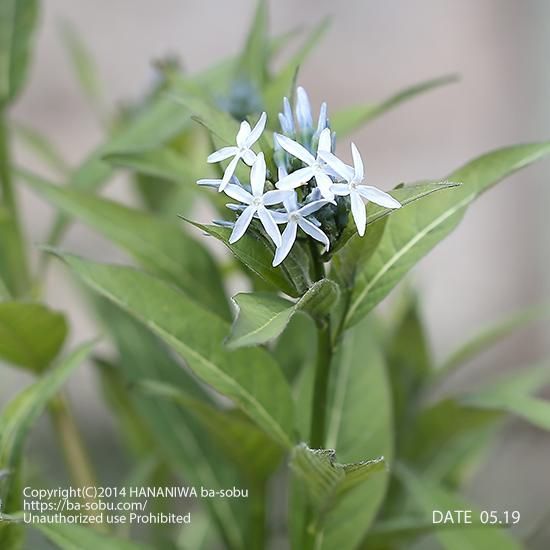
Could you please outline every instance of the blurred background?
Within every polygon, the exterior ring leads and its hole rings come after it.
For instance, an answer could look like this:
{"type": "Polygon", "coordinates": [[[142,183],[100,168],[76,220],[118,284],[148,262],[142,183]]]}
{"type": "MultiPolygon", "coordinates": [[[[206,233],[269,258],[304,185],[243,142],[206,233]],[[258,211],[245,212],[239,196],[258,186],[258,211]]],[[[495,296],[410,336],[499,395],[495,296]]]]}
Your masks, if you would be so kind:
{"type": "MultiPolygon", "coordinates": [[[[366,162],[368,182],[387,190],[398,183],[430,178],[439,179],[478,154],[509,144],[550,138],[550,68],[547,61],[550,44],[550,3],[543,0],[524,2],[513,0],[422,0],[408,1],[360,0],[278,0],[270,3],[271,29],[276,34],[300,26],[314,25],[325,15],[333,15],[332,26],[299,74],[299,83],[307,89],[316,108],[325,99],[332,110],[352,104],[377,101],[412,83],[450,73],[459,73],[460,82],[429,92],[384,116],[353,136],[366,162]]],[[[60,36],[61,23],[68,20],[93,53],[103,85],[105,105],[113,111],[119,103],[141,97],[154,82],[151,61],[176,54],[190,73],[240,50],[254,10],[253,0],[111,0],[107,2],[44,0],[29,83],[12,116],[46,134],[74,165],[102,140],[103,132],[75,78],[60,36]]],[[[484,325],[525,306],[546,301],[550,295],[550,251],[547,207],[550,203],[550,166],[547,161],[521,172],[482,197],[469,210],[461,226],[417,267],[410,277],[422,298],[423,312],[434,351],[440,360],[484,325]]],[[[522,511],[521,530],[530,531],[549,510],[550,437],[520,421],[513,421],[505,428],[469,490],[480,506],[522,511]]],[[[108,459],[118,447],[111,420],[102,406],[91,368],[78,370],[70,385],[79,423],[107,482],[125,467],[108,459]]],[[[456,385],[490,377],[498,370],[533,364],[550,353],[548,325],[520,332],[474,362],[456,379],[456,385]]],[[[70,315],[73,343],[95,335],[99,331],[81,305],[79,293],[62,268],[52,262],[46,301],[70,315]]],[[[63,247],[106,262],[123,256],[98,235],[78,224],[66,236],[63,247]]],[[[22,188],[27,235],[33,242],[42,243],[52,219],[51,208],[22,188]]],[[[46,423],[31,442],[54,476],[59,457],[46,423]]],[[[23,374],[11,369],[1,370],[0,405],[29,380],[23,374]]],[[[123,175],[107,188],[107,194],[132,202],[123,175]]],[[[45,175],[47,170],[23,150],[17,150],[19,162],[45,175]]],[[[342,156],[347,156],[348,144],[340,144],[342,156]]]]}

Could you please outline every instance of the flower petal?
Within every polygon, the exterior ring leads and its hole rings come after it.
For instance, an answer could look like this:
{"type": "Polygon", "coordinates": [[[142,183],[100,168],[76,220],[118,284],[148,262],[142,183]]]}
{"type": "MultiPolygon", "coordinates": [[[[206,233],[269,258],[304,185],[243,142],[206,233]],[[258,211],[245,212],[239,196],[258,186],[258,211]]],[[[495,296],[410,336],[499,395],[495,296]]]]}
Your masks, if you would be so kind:
{"type": "Polygon", "coordinates": [[[294,130],[294,120],[292,111],[290,103],[287,97],[284,97],[283,102],[283,112],[285,117],[290,124],[291,125],[292,133],[294,130]]]}
{"type": "Polygon", "coordinates": [[[321,105],[319,114],[317,132],[322,132],[327,126],[327,105],[325,101],[321,105]]]}
{"type": "Polygon", "coordinates": [[[350,194],[351,192],[350,186],[347,184],[332,184],[330,188],[331,192],[339,196],[346,196],[350,194]]]}
{"type": "Polygon", "coordinates": [[[281,246],[281,235],[277,226],[269,210],[264,207],[259,207],[257,211],[261,222],[266,232],[277,247],[281,246]]]}
{"type": "Polygon", "coordinates": [[[259,153],[256,158],[255,162],[252,166],[250,177],[250,181],[252,190],[252,194],[257,197],[261,196],[263,194],[266,177],[266,165],[264,155],[263,153],[259,153]]]}
{"type": "Polygon", "coordinates": [[[309,167],[304,167],[306,168],[299,169],[295,171],[283,178],[279,180],[276,184],[276,188],[285,190],[294,189],[306,183],[313,177],[314,173],[313,169],[309,167]]]}
{"type": "Polygon", "coordinates": [[[275,138],[283,149],[306,164],[311,165],[315,163],[315,159],[311,153],[300,144],[293,140],[287,137],[280,134],[274,134],[275,138]]]}
{"type": "Polygon", "coordinates": [[[361,185],[356,188],[358,193],[364,198],[384,207],[396,209],[402,206],[397,200],[387,193],[375,187],[365,185],[361,185]]]}
{"type": "Polygon", "coordinates": [[[331,152],[332,141],[331,136],[331,130],[328,128],[324,128],[326,129],[322,130],[319,136],[318,149],[317,148],[318,154],[321,151],[331,152]]]}
{"type": "Polygon", "coordinates": [[[295,241],[297,232],[297,226],[296,222],[289,222],[284,230],[282,235],[281,244],[276,250],[272,265],[275,267],[284,261],[284,260],[288,255],[295,241]]]}
{"type": "Polygon", "coordinates": [[[359,235],[362,236],[364,235],[366,228],[366,208],[360,196],[357,192],[353,191],[350,193],[351,205],[351,209],[352,213],[359,235]]]}
{"type": "Polygon", "coordinates": [[[237,154],[230,162],[227,167],[225,171],[219,188],[219,192],[223,191],[227,185],[234,174],[237,165],[240,159],[240,155],[237,154]]]}
{"type": "Polygon", "coordinates": [[[240,127],[236,137],[236,142],[239,148],[244,147],[249,136],[251,132],[251,127],[247,121],[242,121],[240,127]]]}
{"type": "Polygon", "coordinates": [[[271,206],[277,204],[283,203],[285,198],[291,192],[287,190],[272,190],[266,192],[263,196],[263,201],[265,206],[271,206]]]}
{"type": "Polygon", "coordinates": [[[364,177],[364,168],[362,159],[360,154],[357,148],[354,143],[351,144],[352,156],[354,164],[355,178],[361,182],[364,177]]]}
{"type": "Polygon", "coordinates": [[[253,206],[248,206],[237,219],[230,237],[229,243],[232,244],[239,240],[243,235],[248,227],[256,210],[253,206]]]}
{"type": "Polygon", "coordinates": [[[315,176],[316,181],[319,189],[323,197],[329,201],[334,201],[334,194],[331,189],[333,182],[331,178],[327,174],[317,172],[315,176]]]}
{"type": "Polygon", "coordinates": [[[319,151],[319,157],[325,162],[339,175],[347,181],[351,181],[354,175],[354,171],[353,168],[347,165],[339,159],[333,154],[329,152],[325,151],[319,151]]]}
{"type": "Polygon", "coordinates": [[[312,127],[312,118],[310,102],[306,92],[303,87],[297,87],[296,112],[296,116],[301,132],[312,127]]]}
{"type": "Polygon", "coordinates": [[[222,161],[232,156],[236,155],[239,151],[237,147],[233,146],[224,147],[219,150],[214,152],[207,157],[207,163],[214,163],[222,161]]]}
{"type": "Polygon", "coordinates": [[[272,217],[276,224],[280,224],[287,223],[288,221],[288,213],[286,212],[280,212],[272,210],[270,212],[272,217]]]}
{"type": "Polygon", "coordinates": [[[242,156],[243,160],[248,166],[252,166],[254,163],[256,159],[256,153],[250,149],[246,149],[242,151],[242,156]]]}
{"type": "Polygon", "coordinates": [[[218,188],[220,185],[222,181],[221,179],[201,179],[196,182],[199,186],[204,186],[218,188]]]}
{"type": "Polygon", "coordinates": [[[259,139],[265,128],[267,120],[267,113],[263,112],[257,122],[255,126],[245,140],[245,146],[250,147],[259,139]]]}
{"type": "Polygon", "coordinates": [[[297,212],[303,217],[309,216],[311,214],[317,211],[326,205],[330,203],[330,201],[324,200],[320,200],[311,202],[302,207],[297,212]]]}
{"type": "Polygon", "coordinates": [[[285,208],[287,212],[292,212],[297,211],[299,207],[298,203],[297,194],[295,191],[293,191],[288,193],[288,194],[283,202],[285,208]]]}
{"type": "Polygon", "coordinates": [[[234,184],[229,184],[224,188],[224,192],[233,199],[246,204],[251,204],[254,197],[244,189],[234,184]]]}
{"type": "Polygon", "coordinates": [[[303,231],[311,237],[325,245],[325,251],[329,251],[328,250],[330,246],[330,242],[326,234],[311,222],[303,218],[298,219],[298,224],[303,231]]]}

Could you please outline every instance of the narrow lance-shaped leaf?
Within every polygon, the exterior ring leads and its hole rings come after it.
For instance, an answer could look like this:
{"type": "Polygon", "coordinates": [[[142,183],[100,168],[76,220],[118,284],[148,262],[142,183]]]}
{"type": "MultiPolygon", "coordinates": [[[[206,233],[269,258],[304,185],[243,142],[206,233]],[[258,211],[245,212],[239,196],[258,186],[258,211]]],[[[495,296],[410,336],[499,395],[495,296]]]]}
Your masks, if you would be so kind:
{"type": "Polygon", "coordinates": [[[268,25],[268,12],[266,0],[256,0],[256,12],[249,31],[244,47],[237,65],[236,78],[249,80],[259,90],[264,83],[266,76],[266,72],[269,50],[268,25]]]}
{"type": "Polygon", "coordinates": [[[0,4],[0,111],[6,103],[14,99],[22,87],[27,71],[30,54],[33,33],[37,18],[38,4],[36,0],[3,0],[0,4]]]}
{"type": "MultiPolygon", "coordinates": [[[[12,498],[7,499],[13,487],[13,480],[17,475],[18,467],[22,456],[23,446],[28,433],[49,402],[60,389],[72,371],[82,363],[92,348],[93,342],[81,346],[66,357],[54,368],[24,390],[9,402],[3,410],[0,416],[0,470],[10,472],[10,476],[4,479],[0,485],[0,501],[14,503],[12,498]]],[[[0,547],[5,548],[4,543],[8,540],[12,540],[14,530],[18,530],[18,525],[0,522],[0,547]]],[[[2,510],[8,513],[17,512],[21,509],[19,501],[17,509],[2,510]]],[[[21,495],[16,500],[20,501],[21,495]]]]}
{"type": "Polygon", "coordinates": [[[283,96],[290,96],[293,92],[292,88],[299,68],[316,45],[325,33],[329,27],[330,22],[330,18],[324,18],[321,22],[314,27],[310,32],[300,48],[278,74],[274,76],[266,86],[263,92],[264,100],[268,115],[268,118],[271,124],[277,121],[277,115],[282,108],[283,96]]]}
{"type": "MultiPolygon", "coordinates": [[[[187,482],[199,486],[211,487],[216,490],[227,488],[239,480],[238,470],[232,467],[216,449],[200,424],[176,404],[137,392],[126,390],[126,394],[140,415],[141,425],[154,437],[155,448],[174,474],[180,476],[184,475],[187,482]]],[[[99,297],[94,303],[103,320],[118,350],[119,356],[116,365],[120,369],[119,373],[130,387],[135,389],[146,380],[151,380],[180,389],[196,399],[209,403],[211,399],[190,373],[180,365],[156,336],[143,325],[110,301],[99,297]]],[[[245,501],[231,502],[225,499],[209,499],[202,501],[209,513],[211,525],[215,526],[228,548],[242,548],[245,538],[241,518],[247,512],[242,510],[249,504],[245,501]]]]}
{"type": "Polygon", "coordinates": [[[372,120],[405,102],[433,89],[458,81],[457,75],[448,75],[430,80],[424,81],[409,87],[391,96],[380,103],[354,106],[335,113],[331,117],[331,128],[340,136],[346,135],[350,134],[372,120]]]}
{"type": "Polygon", "coordinates": [[[248,268],[277,289],[295,298],[299,297],[306,292],[312,283],[309,271],[309,258],[299,244],[295,244],[289,255],[281,265],[276,268],[272,267],[274,252],[274,247],[265,234],[251,226],[243,236],[236,242],[230,245],[229,240],[231,233],[231,228],[207,225],[189,221],[195,226],[224,243],[237,258],[248,268]]]}
{"type": "Polygon", "coordinates": [[[75,74],[78,82],[82,90],[89,100],[99,116],[103,117],[102,106],[102,91],[96,65],[91,53],[82,39],[80,34],[68,21],[64,21],[61,27],[61,34],[64,45],[67,51],[75,74]]]}
{"type": "Polygon", "coordinates": [[[396,285],[409,269],[459,224],[469,204],[490,187],[514,172],[550,154],[550,142],[533,144],[514,146],[501,149],[477,158],[451,174],[448,179],[452,181],[461,182],[461,186],[443,193],[435,194],[409,207],[395,212],[389,219],[383,236],[375,252],[368,263],[358,272],[346,319],[346,326],[352,326],[381,301],[396,285]]]}
{"type": "Polygon", "coordinates": [[[437,377],[447,374],[451,371],[467,362],[496,343],[504,339],[514,332],[534,322],[541,320],[548,320],[550,317],[550,305],[545,305],[541,306],[537,305],[515,313],[507,318],[487,327],[471,339],[464,343],[456,350],[437,368],[435,373],[437,377]]]}
{"type": "Polygon", "coordinates": [[[376,473],[385,470],[384,458],[380,458],[349,464],[341,464],[336,461],[336,454],[334,450],[320,449],[310,449],[307,445],[302,443],[293,449],[290,462],[290,467],[296,479],[300,481],[307,492],[315,513],[310,524],[306,526],[307,531],[314,532],[321,541],[325,517],[339,502],[348,492],[366,482],[376,473]]]}
{"type": "Polygon", "coordinates": [[[185,359],[190,368],[205,382],[221,393],[233,399],[249,417],[285,448],[291,446],[293,419],[293,406],[288,385],[277,365],[266,351],[257,348],[243,349],[230,352],[223,346],[223,340],[229,328],[225,322],[201,307],[182,292],[154,277],[132,268],[99,264],[69,255],[60,255],[74,272],[90,287],[129,312],[155,332],[185,359]]]}
{"type": "Polygon", "coordinates": [[[238,347],[262,344],[274,339],[280,335],[296,312],[303,311],[310,314],[313,318],[326,316],[330,309],[338,299],[339,293],[338,284],[326,279],[316,282],[295,304],[273,293],[262,292],[250,293],[239,293],[233,299],[239,308],[236,319],[226,343],[231,350],[238,347]]]}
{"type": "Polygon", "coordinates": [[[499,380],[492,381],[488,386],[467,394],[460,398],[460,402],[466,406],[489,410],[508,412],[516,415],[542,429],[550,430],[550,401],[531,395],[550,383],[550,370],[547,364],[540,367],[529,369],[525,372],[521,372],[506,376],[499,380]]]}
{"type": "Polygon", "coordinates": [[[274,471],[282,457],[282,449],[278,446],[262,431],[237,409],[228,409],[222,410],[215,406],[191,396],[180,389],[170,385],[151,381],[144,381],[138,389],[148,395],[165,398],[181,405],[185,410],[190,412],[211,435],[213,440],[226,455],[236,463],[245,478],[253,480],[263,481],[274,471]]]}
{"type": "MultiPolygon", "coordinates": [[[[466,548],[496,548],[504,550],[520,550],[521,546],[508,532],[499,527],[494,527],[480,524],[477,517],[473,521],[478,525],[471,525],[469,529],[437,530],[434,534],[444,550],[460,550],[466,548]]],[[[469,510],[473,508],[471,504],[464,502],[458,497],[451,493],[441,486],[437,485],[430,481],[419,477],[409,468],[403,464],[397,464],[395,470],[399,479],[416,503],[424,515],[430,517],[433,510],[469,510]]]]}
{"type": "Polygon", "coordinates": [[[60,153],[51,140],[37,130],[28,126],[19,123],[14,126],[15,135],[22,144],[42,162],[57,174],[66,177],[69,171],[69,167],[60,153]]]}
{"type": "Polygon", "coordinates": [[[206,249],[188,235],[182,232],[175,223],[156,218],[146,213],[103,198],[68,187],[55,186],[45,180],[26,171],[19,172],[29,186],[56,207],[86,223],[129,252],[146,267],[166,278],[174,284],[186,290],[213,311],[225,318],[230,316],[220,274],[214,261],[206,249]]]}
{"type": "Polygon", "coordinates": [[[68,328],[65,318],[61,313],[52,310],[42,304],[26,302],[7,301],[0,303],[0,359],[15,365],[29,369],[35,373],[41,373],[58,354],[65,340],[68,328]]]}

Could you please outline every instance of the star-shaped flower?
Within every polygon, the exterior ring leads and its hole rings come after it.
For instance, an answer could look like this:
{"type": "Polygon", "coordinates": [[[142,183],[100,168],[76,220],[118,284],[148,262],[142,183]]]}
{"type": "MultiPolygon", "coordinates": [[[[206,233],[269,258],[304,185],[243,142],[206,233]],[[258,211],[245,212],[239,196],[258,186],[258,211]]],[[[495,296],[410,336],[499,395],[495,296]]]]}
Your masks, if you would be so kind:
{"type": "Polygon", "coordinates": [[[311,221],[306,218],[330,202],[326,200],[319,200],[311,202],[300,207],[297,200],[297,195],[295,191],[289,191],[283,202],[286,212],[273,212],[273,217],[277,223],[287,223],[286,227],[282,235],[282,242],[277,248],[273,262],[274,267],[282,263],[289,253],[296,239],[298,227],[314,239],[325,245],[325,251],[329,249],[330,243],[326,234],[322,231],[311,221]]]}
{"type": "Polygon", "coordinates": [[[321,133],[320,132],[316,159],[305,147],[295,141],[281,134],[275,134],[275,138],[281,147],[288,153],[301,160],[306,166],[295,171],[279,180],[276,186],[280,189],[287,190],[294,189],[306,183],[314,177],[319,188],[324,198],[330,201],[334,200],[334,193],[330,190],[333,183],[328,173],[333,173],[321,157],[321,153],[330,153],[331,149],[331,132],[329,128],[325,128],[321,133]]]}
{"type": "Polygon", "coordinates": [[[366,214],[366,207],[363,202],[362,198],[369,200],[379,205],[389,208],[396,209],[401,207],[400,203],[390,195],[374,187],[363,184],[364,176],[364,168],[361,156],[356,146],[352,143],[351,145],[354,167],[348,166],[330,152],[322,151],[318,155],[338,174],[345,180],[343,183],[332,184],[330,188],[333,193],[340,196],[350,196],[351,208],[352,213],[359,235],[363,236],[365,232],[367,223],[366,214]]]}
{"type": "Polygon", "coordinates": [[[252,166],[256,158],[256,154],[251,148],[254,143],[259,139],[266,126],[267,116],[264,111],[253,129],[252,129],[247,121],[242,122],[238,133],[236,137],[236,142],[237,146],[230,146],[222,148],[208,156],[207,161],[210,163],[216,163],[227,159],[233,157],[226,169],[223,176],[221,185],[219,187],[219,192],[224,191],[236,169],[239,160],[242,159],[247,165],[252,166]]]}
{"type": "Polygon", "coordinates": [[[276,246],[280,246],[282,241],[280,232],[270,210],[265,207],[282,203],[288,194],[288,191],[275,190],[264,192],[264,188],[266,179],[266,165],[263,153],[259,153],[255,161],[252,166],[250,177],[250,181],[252,193],[250,193],[240,186],[233,184],[227,184],[224,190],[227,195],[235,200],[247,205],[235,223],[232,233],[229,240],[230,245],[234,243],[241,238],[250,224],[256,213],[266,232],[269,236],[276,246]]]}

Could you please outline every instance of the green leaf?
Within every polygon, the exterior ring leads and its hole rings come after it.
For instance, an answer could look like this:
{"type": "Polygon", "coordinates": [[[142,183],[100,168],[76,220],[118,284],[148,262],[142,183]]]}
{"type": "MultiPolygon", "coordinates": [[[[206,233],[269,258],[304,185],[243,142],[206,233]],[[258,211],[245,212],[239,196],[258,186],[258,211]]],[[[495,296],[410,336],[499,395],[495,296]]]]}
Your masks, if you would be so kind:
{"type": "Polygon", "coordinates": [[[241,55],[237,67],[236,79],[244,78],[250,81],[259,89],[263,86],[266,77],[266,73],[269,51],[268,24],[268,12],[266,0],[257,0],[256,12],[253,20],[241,55]]]}
{"type": "Polygon", "coordinates": [[[437,193],[409,207],[395,212],[388,220],[384,234],[374,254],[358,274],[345,323],[348,327],[356,323],[383,299],[412,267],[429,251],[459,224],[469,204],[490,187],[514,172],[542,158],[550,153],[550,142],[515,146],[500,149],[477,158],[451,174],[448,179],[452,181],[461,182],[461,186],[443,193],[437,193]]]}
{"type": "Polygon", "coordinates": [[[238,410],[232,409],[222,410],[212,404],[207,403],[187,394],[183,391],[170,385],[151,381],[146,381],[139,387],[148,395],[167,398],[179,404],[193,415],[197,420],[211,435],[222,451],[236,463],[245,478],[260,481],[264,481],[276,468],[282,457],[282,450],[262,431],[238,410]]]}
{"type": "Polygon", "coordinates": [[[293,93],[292,87],[295,81],[297,71],[325,33],[329,27],[330,19],[326,17],[312,29],[300,48],[278,74],[272,78],[265,88],[263,94],[268,116],[268,120],[272,123],[277,121],[277,114],[281,111],[282,107],[283,97],[290,97],[293,93]]]}
{"type": "Polygon", "coordinates": [[[65,341],[68,329],[65,317],[60,313],[54,311],[41,304],[26,302],[7,301],[0,303],[0,359],[28,369],[38,374],[46,369],[59,352],[65,341]]]}
{"type": "Polygon", "coordinates": [[[80,87],[95,109],[101,114],[102,91],[96,65],[92,55],[83,41],[80,34],[68,21],[64,21],[61,27],[61,36],[65,47],[69,56],[71,63],[73,69],[80,87]]]}
{"type": "Polygon", "coordinates": [[[273,353],[286,376],[289,381],[293,381],[302,369],[314,369],[313,364],[316,354],[317,347],[316,343],[317,331],[314,321],[307,315],[303,313],[299,313],[294,315],[274,346],[273,353]]]}
{"type": "MultiPolygon", "coordinates": [[[[88,343],[81,346],[59,362],[57,366],[47,373],[16,396],[6,405],[0,416],[0,470],[7,470],[13,473],[18,471],[18,467],[22,457],[23,446],[28,433],[48,403],[60,389],[72,371],[82,363],[92,348],[93,343],[88,343]]],[[[0,486],[0,501],[14,505],[10,494],[13,490],[13,476],[9,476],[0,486]]],[[[13,530],[18,528],[16,524],[4,524],[0,521],[0,545],[5,548],[4,543],[13,536],[13,530]]],[[[18,495],[17,501],[18,509],[5,511],[14,512],[21,509],[21,495],[18,495]]]]}
{"type": "MultiPolygon", "coordinates": [[[[474,507],[440,486],[426,479],[421,479],[411,470],[403,464],[396,464],[395,471],[400,481],[406,488],[425,516],[426,520],[431,519],[432,510],[473,510],[474,507]]],[[[466,548],[496,548],[504,550],[521,550],[521,545],[502,528],[471,524],[469,528],[450,530],[443,529],[435,531],[435,536],[443,548],[447,550],[462,550],[466,548]]]]}
{"type": "Polygon", "coordinates": [[[314,450],[309,448],[304,442],[293,448],[290,461],[290,467],[294,475],[304,484],[316,513],[314,524],[307,528],[317,530],[322,529],[322,524],[325,516],[333,507],[337,506],[339,500],[348,492],[371,478],[373,474],[383,471],[385,467],[384,458],[348,464],[341,464],[336,461],[336,454],[334,450],[320,449],[314,450]]]}
{"type": "Polygon", "coordinates": [[[402,300],[397,320],[388,332],[388,339],[385,345],[388,364],[388,371],[391,383],[397,436],[398,440],[402,429],[407,431],[409,426],[408,420],[413,417],[418,397],[432,371],[430,351],[426,333],[419,309],[418,297],[409,290],[402,300]]]}
{"type": "Polygon", "coordinates": [[[479,457],[480,450],[487,446],[498,422],[502,419],[502,414],[496,411],[482,410],[466,406],[453,399],[445,399],[424,409],[418,413],[408,430],[402,430],[400,443],[401,457],[418,469],[428,473],[432,478],[459,483],[464,469],[479,457]]]}
{"type": "Polygon", "coordinates": [[[176,183],[189,186],[193,185],[193,190],[197,175],[195,171],[184,157],[171,148],[164,148],[160,149],[129,151],[113,151],[105,155],[104,159],[112,164],[112,165],[131,169],[139,173],[167,180],[176,183]]]}
{"type": "MultiPolygon", "coordinates": [[[[349,276],[337,275],[344,280],[350,279],[350,274],[354,276],[358,266],[362,265],[363,261],[368,259],[380,240],[381,234],[373,234],[372,226],[378,222],[383,222],[388,215],[398,212],[394,209],[390,209],[368,202],[367,207],[368,231],[366,237],[360,237],[357,233],[356,227],[352,219],[350,219],[333,251],[335,260],[336,264],[335,271],[341,270],[349,276]],[[368,239],[373,239],[371,243],[368,239]]],[[[457,182],[422,183],[398,186],[389,193],[400,202],[403,207],[428,196],[435,192],[448,190],[460,186],[457,182]]]]}
{"type": "MultiPolygon", "coordinates": [[[[146,429],[154,438],[154,444],[149,450],[156,449],[179,478],[184,476],[187,483],[219,490],[232,486],[239,477],[238,471],[233,468],[206,436],[204,428],[179,406],[166,400],[161,400],[130,389],[139,387],[147,379],[178,388],[197,399],[210,403],[210,398],[186,369],[181,366],[153,333],[117,306],[102,298],[98,298],[94,303],[103,320],[108,333],[114,341],[120,355],[116,363],[120,376],[126,380],[126,394],[140,416],[141,430],[146,429]]],[[[211,522],[219,531],[228,548],[242,548],[245,537],[241,519],[247,502],[230,502],[225,499],[207,499],[203,502],[210,514],[211,522]]]]}
{"type": "Polygon", "coordinates": [[[0,301],[4,301],[9,300],[11,296],[5,284],[1,278],[0,279],[0,301]]]}
{"type": "Polygon", "coordinates": [[[152,550],[151,547],[108,535],[100,533],[90,528],[79,525],[74,525],[58,523],[50,524],[35,524],[34,527],[44,534],[49,540],[62,550],[152,550]]]}
{"type": "Polygon", "coordinates": [[[240,293],[232,298],[238,307],[238,312],[230,334],[226,341],[227,346],[231,349],[265,343],[278,337],[284,330],[295,313],[299,311],[304,311],[310,314],[313,318],[325,316],[333,305],[338,299],[339,293],[338,285],[332,281],[326,279],[317,282],[295,303],[268,292],[240,293]]]}
{"type": "Polygon", "coordinates": [[[185,220],[224,243],[231,251],[246,267],[279,290],[290,296],[297,298],[304,294],[312,284],[309,272],[309,259],[299,244],[295,245],[288,256],[282,264],[276,268],[272,267],[274,247],[265,235],[251,226],[245,235],[234,244],[229,244],[231,229],[212,225],[205,225],[187,220],[185,220]]]}
{"type": "Polygon", "coordinates": [[[548,320],[550,317],[550,309],[548,305],[541,306],[537,305],[515,313],[503,320],[499,320],[498,322],[487,327],[472,338],[464,343],[448,357],[436,371],[436,376],[447,374],[451,371],[467,362],[496,343],[504,339],[517,330],[539,320],[548,320]]]}
{"type": "MultiPolygon", "coordinates": [[[[120,130],[115,133],[108,141],[97,148],[75,171],[72,175],[69,182],[71,186],[86,191],[96,191],[113,175],[114,171],[113,167],[103,159],[112,151],[148,149],[159,147],[180,133],[190,123],[190,116],[188,111],[177,104],[169,97],[162,96],[154,100],[145,107],[120,130]]],[[[48,237],[48,244],[58,243],[70,219],[63,212],[56,219],[48,237]]]]}
{"type": "MultiPolygon", "coordinates": [[[[387,463],[391,464],[393,452],[393,434],[391,392],[383,357],[376,343],[376,326],[373,319],[367,319],[346,333],[338,347],[331,371],[328,394],[326,447],[335,449],[340,460],[347,463],[356,462],[366,457],[383,456],[387,463]]],[[[355,548],[364,536],[375,517],[384,497],[389,477],[386,471],[378,475],[369,482],[350,491],[326,517],[321,548],[328,550],[335,548],[355,548]]]]}
{"type": "Polygon", "coordinates": [[[32,38],[37,19],[38,5],[37,0],[3,0],[0,4],[0,109],[7,103],[14,99],[22,87],[27,71],[30,54],[32,38]]]}
{"type": "Polygon", "coordinates": [[[130,208],[116,202],[89,194],[66,186],[62,187],[53,185],[39,177],[22,170],[21,175],[29,186],[56,207],[86,223],[129,252],[147,268],[187,291],[213,311],[225,318],[229,318],[229,311],[221,276],[213,259],[206,249],[185,233],[174,223],[154,217],[144,212],[130,208]]]}
{"type": "Polygon", "coordinates": [[[346,108],[344,110],[334,113],[330,118],[332,130],[340,136],[351,134],[362,126],[390,110],[411,99],[428,91],[458,81],[457,75],[447,75],[434,79],[424,81],[409,87],[391,96],[380,103],[376,104],[359,105],[346,108]]]}
{"type": "Polygon", "coordinates": [[[221,319],[202,308],[182,292],[154,277],[131,268],[99,264],[73,256],[58,254],[86,284],[130,313],[154,331],[184,358],[190,368],[205,382],[221,393],[229,397],[276,441],[287,447],[291,446],[293,419],[292,402],[288,385],[276,364],[267,352],[256,348],[228,352],[222,342],[228,330],[228,325],[221,319]]]}
{"type": "Polygon", "coordinates": [[[14,126],[15,135],[23,145],[27,148],[41,161],[52,170],[58,174],[63,176],[67,175],[69,171],[69,167],[57,149],[49,139],[44,135],[40,133],[35,129],[19,123],[14,126]]]}
{"type": "Polygon", "coordinates": [[[491,382],[491,384],[472,393],[467,394],[460,398],[460,402],[465,406],[512,413],[545,430],[550,430],[550,401],[531,396],[530,393],[540,390],[544,386],[550,383],[550,372],[547,365],[529,369],[525,372],[514,373],[491,382]]]}

